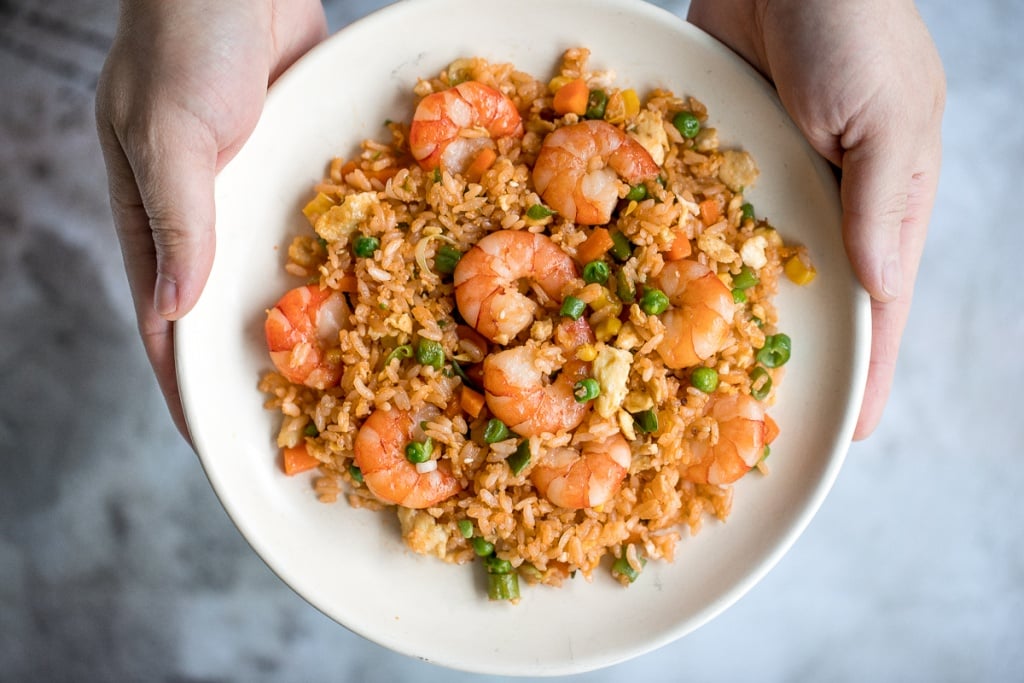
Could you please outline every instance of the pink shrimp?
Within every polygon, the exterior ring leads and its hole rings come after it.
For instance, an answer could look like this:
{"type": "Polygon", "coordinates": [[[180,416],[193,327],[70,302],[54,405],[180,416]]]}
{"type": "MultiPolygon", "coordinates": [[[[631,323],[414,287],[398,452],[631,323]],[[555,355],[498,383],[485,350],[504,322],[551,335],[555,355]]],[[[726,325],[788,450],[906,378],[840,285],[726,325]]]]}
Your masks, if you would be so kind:
{"type": "Polygon", "coordinates": [[[589,120],[556,129],[545,138],[533,169],[534,184],[544,201],[566,219],[577,224],[600,225],[608,223],[618,199],[627,191],[619,177],[631,185],[652,179],[659,173],[659,168],[647,150],[638,142],[611,124],[598,120],[589,120]]]}
{"type": "Polygon", "coordinates": [[[562,447],[549,450],[531,470],[529,476],[539,492],[556,505],[572,509],[580,509],[598,506],[610,500],[618,491],[628,472],[632,456],[629,444],[623,436],[618,433],[604,439],[585,442],[581,449],[562,447]]]}
{"type": "Polygon", "coordinates": [[[456,301],[459,311],[466,322],[491,341],[506,344],[533,321],[538,306],[531,298],[519,291],[519,280],[528,280],[536,284],[555,303],[561,303],[565,292],[575,281],[577,274],[574,262],[558,245],[544,235],[522,231],[497,231],[487,235],[461,257],[453,273],[456,301]]]}
{"type": "Polygon", "coordinates": [[[463,173],[482,148],[494,146],[494,139],[506,137],[521,137],[524,133],[521,117],[514,103],[500,91],[475,81],[466,81],[448,89],[428,95],[422,99],[416,108],[409,132],[409,142],[412,155],[425,170],[432,170],[440,167],[457,173],[463,173]]]}
{"type": "Polygon", "coordinates": [[[725,485],[736,481],[756,465],[763,455],[768,438],[768,430],[764,408],[760,402],[745,393],[712,398],[707,413],[718,422],[718,438],[714,443],[695,441],[691,443],[691,452],[695,462],[681,467],[681,477],[692,482],[725,485]]]}
{"type": "Polygon", "coordinates": [[[336,385],[340,380],[342,373],[341,357],[338,351],[340,331],[349,327],[349,305],[341,292],[317,285],[306,285],[289,290],[266,315],[265,334],[271,359],[279,372],[292,382],[320,389],[336,385]]]}
{"type": "Polygon", "coordinates": [[[405,450],[408,443],[422,437],[420,423],[437,415],[439,410],[429,407],[415,413],[395,409],[389,410],[379,409],[369,415],[360,428],[354,443],[354,459],[362,474],[364,482],[373,494],[383,501],[409,508],[421,509],[433,506],[457,493],[462,488],[460,483],[452,474],[446,461],[440,460],[432,469],[425,471],[406,459],[405,450]]]}
{"type": "Polygon", "coordinates": [[[667,366],[676,369],[685,368],[698,364],[720,350],[728,337],[735,309],[732,293],[708,267],[693,260],[685,259],[668,263],[654,280],[654,284],[666,294],[672,306],[659,316],[666,327],[665,338],[656,350],[667,366]]]}

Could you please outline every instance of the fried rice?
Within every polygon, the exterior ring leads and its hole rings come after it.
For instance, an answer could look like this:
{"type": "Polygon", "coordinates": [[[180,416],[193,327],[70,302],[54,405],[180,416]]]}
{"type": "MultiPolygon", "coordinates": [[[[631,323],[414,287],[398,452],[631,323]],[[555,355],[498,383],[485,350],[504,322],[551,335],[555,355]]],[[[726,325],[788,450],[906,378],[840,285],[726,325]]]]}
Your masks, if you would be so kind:
{"type": "MultiPolygon", "coordinates": [[[[745,150],[722,148],[704,105],[696,98],[656,89],[643,95],[617,85],[611,73],[589,70],[587,49],[566,50],[555,73],[543,80],[505,64],[474,58],[457,59],[437,76],[420,80],[413,89],[416,100],[467,81],[485,84],[507,96],[522,116],[523,135],[497,139],[494,160],[477,178],[442,168],[427,171],[410,155],[408,112],[387,123],[388,140],[365,140],[354,156],[334,158],[304,211],[312,229],[294,237],[284,266],[297,281],[345,293],[349,315],[326,357],[341,368],[338,382],[320,389],[290,381],[279,371],[267,372],[258,386],[268,397],[266,408],[280,415],[279,448],[302,450],[308,457],[289,471],[316,467],[312,490],[326,504],[345,498],[351,506],[398,515],[404,541],[412,550],[461,565],[485,555],[505,561],[505,571],[532,583],[556,585],[579,573],[589,581],[602,565],[624,585],[633,581],[648,560],[672,561],[682,535],[697,533],[707,518],[726,519],[733,502],[733,485],[693,481],[685,475],[697,452],[723,437],[709,407],[716,397],[751,394],[766,408],[774,403],[785,361],[765,362],[764,349],[782,337],[773,300],[784,272],[802,284],[814,275],[804,248],[788,245],[765,217],[757,216],[742,193],[757,180],[756,162],[745,150]],[[595,340],[574,350],[577,358],[590,363],[600,357],[625,359],[617,389],[598,383],[606,398],[577,428],[523,437],[511,432],[496,440],[485,434],[494,417],[486,402],[463,400],[487,395],[481,387],[483,356],[521,344],[539,348],[555,373],[569,354],[553,343],[564,310],[534,289],[521,288],[538,302],[532,323],[505,344],[482,342],[470,335],[455,299],[450,265],[491,232],[520,231],[543,234],[575,261],[590,236],[604,228],[626,247],[626,254],[602,256],[611,276],[603,283],[577,278],[571,294],[582,302],[595,340]],[[651,151],[660,171],[638,197],[625,184],[609,224],[580,226],[547,209],[530,176],[546,135],[587,118],[602,118],[651,151]],[[720,350],[696,365],[678,370],[667,367],[657,350],[667,334],[662,318],[644,310],[639,297],[665,265],[680,233],[689,258],[707,266],[732,293],[736,308],[720,350]],[[415,412],[422,406],[436,406],[436,415],[419,426],[433,447],[429,458],[443,464],[460,485],[456,494],[423,509],[411,509],[380,498],[370,491],[355,460],[356,435],[374,410],[415,412]],[[530,474],[549,452],[620,433],[629,444],[629,467],[613,496],[601,504],[573,510],[553,504],[534,483],[530,474]],[[579,79],[603,95],[602,112],[562,113],[554,106],[557,91],[579,79]],[[425,339],[443,348],[443,363],[422,363],[412,351],[425,339]],[[713,369],[718,384],[711,388],[694,379],[699,368],[713,369]],[[373,237],[371,257],[356,255],[356,241],[373,237]],[[690,131],[673,123],[682,112],[700,124],[690,131]]],[[[767,445],[752,469],[766,472],[767,445]]]]}

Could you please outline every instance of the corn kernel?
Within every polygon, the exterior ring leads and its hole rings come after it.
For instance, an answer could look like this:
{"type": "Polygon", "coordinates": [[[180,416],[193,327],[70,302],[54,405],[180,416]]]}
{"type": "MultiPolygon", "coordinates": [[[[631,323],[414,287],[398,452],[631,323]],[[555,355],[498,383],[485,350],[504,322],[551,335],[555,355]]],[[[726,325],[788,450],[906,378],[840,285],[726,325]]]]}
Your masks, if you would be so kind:
{"type": "Polygon", "coordinates": [[[585,344],[578,349],[576,353],[577,359],[586,362],[591,362],[595,360],[597,356],[597,349],[591,344],[585,344]]]}
{"type": "Polygon", "coordinates": [[[636,200],[630,200],[627,206],[623,212],[622,211],[622,216],[628,216],[636,210],[638,203],[636,200]]]}
{"type": "Polygon", "coordinates": [[[618,333],[622,326],[622,321],[618,318],[612,317],[604,320],[598,324],[595,330],[595,335],[598,340],[606,343],[618,333]]]}
{"type": "Polygon", "coordinates": [[[548,89],[552,94],[556,93],[561,87],[576,79],[566,76],[560,76],[562,75],[553,77],[549,82],[548,89]]]}
{"type": "Polygon", "coordinates": [[[625,115],[627,118],[635,116],[639,113],[640,105],[639,97],[634,89],[626,89],[621,92],[621,94],[625,108],[625,115]]]}
{"type": "Polygon", "coordinates": [[[810,283],[816,277],[816,270],[813,265],[807,263],[797,254],[788,259],[784,267],[785,272],[788,278],[797,285],[804,286],[810,283]]]}

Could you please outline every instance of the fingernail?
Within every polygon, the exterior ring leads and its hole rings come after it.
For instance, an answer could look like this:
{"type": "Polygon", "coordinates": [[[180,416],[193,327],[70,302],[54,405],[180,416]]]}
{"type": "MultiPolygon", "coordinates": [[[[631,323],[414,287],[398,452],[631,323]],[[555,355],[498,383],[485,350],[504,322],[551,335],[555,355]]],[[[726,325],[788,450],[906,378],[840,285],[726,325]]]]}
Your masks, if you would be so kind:
{"type": "Polygon", "coordinates": [[[882,275],[882,290],[884,295],[890,299],[894,299],[898,297],[900,293],[902,284],[902,279],[900,259],[896,254],[887,259],[883,266],[882,275]]]}
{"type": "Polygon", "coordinates": [[[173,314],[177,308],[177,286],[175,282],[162,274],[158,274],[154,294],[154,307],[161,316],[167,316],[173,314]]]}

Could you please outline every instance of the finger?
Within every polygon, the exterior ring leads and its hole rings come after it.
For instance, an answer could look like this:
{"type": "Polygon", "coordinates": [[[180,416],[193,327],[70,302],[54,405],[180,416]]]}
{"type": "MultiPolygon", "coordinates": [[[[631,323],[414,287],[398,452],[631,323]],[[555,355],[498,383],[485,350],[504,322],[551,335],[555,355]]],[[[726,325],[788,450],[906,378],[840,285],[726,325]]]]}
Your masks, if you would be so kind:
{"type": "Polygon", "coordinates": [[[322,3],[318,1],[304,1],[300,7],[288,7],[287,11],[275,5],[272,21],[275,58],[270,76],[271,83],[300,57],[321,41],[327,36],[327,23],[322,3]]]}

